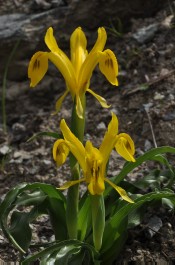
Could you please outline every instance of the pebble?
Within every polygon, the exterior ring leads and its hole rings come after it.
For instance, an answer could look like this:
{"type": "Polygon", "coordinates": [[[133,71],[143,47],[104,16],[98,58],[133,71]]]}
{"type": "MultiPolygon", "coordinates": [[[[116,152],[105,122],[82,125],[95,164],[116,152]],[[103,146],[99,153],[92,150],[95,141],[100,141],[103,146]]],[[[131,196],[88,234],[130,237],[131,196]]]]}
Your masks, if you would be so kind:
{"type": "Polygon", "coordinates": [[[165,98],[165,96],[158,92],[155,92],[154,96],[154,100],[161,100],[165,98]]]}
{"type": "Polygon", "coordinates": [[[97,125],[97,129],[100,130],[105,130],[106,128],[106,126],[104,122],[101,122],[97,125]]]}
{"type": "Polygon", "coordinates": [[[152,144],[149,140],[145,140],[144,146],[144,150],[147,151],[151,149],[152,148],[152,144]]]}
{"type": "Polygon", "coordinates": [[[159,27],[157,23],[156,23],[149,25],[149,26],[138,29],[138,30],[134,35],[133,33],[133,38],[139,42],[137,43],[141,43],[142,44],[148,41],[149,41],[154,38],[155,34],[157,31],[159,27]]]}
{"type": "Polygon", "coordinates": [[[9,153],[10,151],[10,147],[6,145],[2,146],[0,149],[0,153],[1,155],[5,155],[9,153]]]}
{"type": "Polygon", "coordinates": [[[158,217],[157,216],[153,216],[152,219],[151,217],[148,223],[148,229],[145,230],[145,236],[148,238],[152,238],[156,233],[157,232],[159,231],[163,224],[162,225],[162,220],[158,217]]]}

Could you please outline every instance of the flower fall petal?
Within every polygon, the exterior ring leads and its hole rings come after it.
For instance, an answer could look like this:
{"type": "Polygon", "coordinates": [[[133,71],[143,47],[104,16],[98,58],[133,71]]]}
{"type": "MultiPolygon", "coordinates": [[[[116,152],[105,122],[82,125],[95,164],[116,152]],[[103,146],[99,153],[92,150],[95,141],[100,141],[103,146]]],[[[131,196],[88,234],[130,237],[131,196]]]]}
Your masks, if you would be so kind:
{"type": "Polygon", "coordinates": [[[122,133],[117,136],[117,140],[115,146],[116,151],[125,159],[128,161],[135,162],[135,158],[133,157],[135,152],[135,148],[134,143],[130,136],[129,135],[125,133],[122,133]]]}
{"type": "Polygon", "coordinates": [[[53,159],[56,161],[57,165],[57,166],[61,166],[65,161],[69,153],[69,149],[67,145],[66,144],[65,140],[61,139],[59,139],[54,143],[53,150],[53,159]]]}
{"type": "Polygon", "coordinates": [[[107,50],[98,53],[99,57],[99,66],[100,70],[105,76],[110,83],[114,85],[118,86],[118,82],[117,78],[118,74],[118,65],[117,60],[114,54],[111,50],[107,49],[107,50]]]}
{"type": "Polygon", "coordinates": [[[36,52],[32,57],[29,64],[28,71],[28,76],[31,80],[30,86],[33,87],[35,87],[40,81],[44,76],[48,69],[48,54],[47,52],[43,52],[39,51],[40,52],[36,52]]]}

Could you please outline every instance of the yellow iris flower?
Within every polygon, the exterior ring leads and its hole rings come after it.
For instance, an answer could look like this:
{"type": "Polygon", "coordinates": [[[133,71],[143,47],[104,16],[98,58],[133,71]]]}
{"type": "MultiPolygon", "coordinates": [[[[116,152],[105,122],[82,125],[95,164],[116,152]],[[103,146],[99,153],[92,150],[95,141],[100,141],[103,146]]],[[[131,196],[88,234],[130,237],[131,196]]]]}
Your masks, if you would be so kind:
{"type": "Polygon", "coordinates": [[[68,188],[71,186],[84,181],[87,183],[89,192],[93,195],[98,194],[98,195],[102,194],[105,189],[105,185],[104,182],[106,182],[112,186],[120,195],[123,199],[131,203],[133,202],[127,195],[126,191],[120,187],[111,182],[106,176],[106,168],[109,158],[111,151],[115,148],[118,153],[125,159],[129,161],[135,162],[134,156],[135,150],[134,144],[132,140],[128,134],[122,133],[118,134],[118,120],[115,114],[112,112],[112,118],[109,124],[103,140],[101,145],[98,149],[94,147],[90,141],[87,141],[85,147],[83,145],[78,139],[70,130],[67,125],[64,119],[61,120],[60,126],[64,139],[59,139],[54,143],[53,150],[53,157],[56,162],[58,166],[62,165],[65,161],[70,151],[75,157],[80,165],[83,172],[84,177],[78,180],[70,181],[66,182],[63,186],[58,188],[63,190],[68,188]]]}
{"type": "Polygon", "coordinates": [[[30,86],[35,87],[45,75],[48,69],[48,59],[56,66],[63,76],[65,80],[66,84],[66,90],[61,97],[57,100],[56,105],[56,112],[58,112],[66,95],[70,92],[74,101],[75,98],[76,106],[76,111],[78,116],[82,119],[83,113],[82,98],[86,91],[92,94],[100,103],[105,108],[110,107],[107,104],[105,99],[92,91],[89,87],[90,83],[90,79],[93,71],[97,64],[99,64],[99,69],[105,76],[110,83],[117,86],[118,84],[117,78],[118,72],[118,65],[117,60],[114,54],[111,50],[107,49],[103,51],[107,38],[106,30],[102,27],[98,29],[98,37],[92,49],[89,53],[86,48],[87,44],[87,40],[85,35],[80,26],[72,33],[70,40],[70,47],[71,59],[69,59],[65,53],[58,47],[55,37],[53,35],[53,29],[51,26],[47,31],[45,37],[45,42],[50,51],[51,52],[45,52],[39,51],[34,54],[29,64],[28,71],[28,76],[31,80],[30,86]]]}

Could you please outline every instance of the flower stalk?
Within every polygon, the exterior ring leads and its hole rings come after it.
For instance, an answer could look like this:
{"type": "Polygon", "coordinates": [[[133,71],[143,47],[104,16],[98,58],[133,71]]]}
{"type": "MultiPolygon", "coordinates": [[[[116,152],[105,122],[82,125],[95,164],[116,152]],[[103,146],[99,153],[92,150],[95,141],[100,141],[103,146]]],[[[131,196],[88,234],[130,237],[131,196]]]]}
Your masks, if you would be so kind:
{"type": "Polygon", "coordinates": [[[91,195],[91,201],[92,217],[93,235],[93,240],[95,248],[98,252],[100,249],[102,244],[103,234],[105,226],[105,210],[104,199],[103,195],[91,195]]]}
{"type": "MultiPolygon", "coordinates": [[[[79,184],[73,186],[68,189],[67,199],[66,218],[69,237],[69,238],[74,239],[78,238],[77,237],[77,226],[78,220],[79,204],[79,184]]],[[[85,113],[86,99],[84,94],[82,101],[83,105],[83,117],[82,119],[78,117],[76,110],[76,105],[75,100],[72,111],[71,125],[71,129],[72,131],[81,142],[83,142],[84,137],[85,119],[85,113]]],[[[72,181],[76,181],[80,179],[80,167],[76,159],[73,154],[70,154],[70,158],[71,178],[72,181]]]]}

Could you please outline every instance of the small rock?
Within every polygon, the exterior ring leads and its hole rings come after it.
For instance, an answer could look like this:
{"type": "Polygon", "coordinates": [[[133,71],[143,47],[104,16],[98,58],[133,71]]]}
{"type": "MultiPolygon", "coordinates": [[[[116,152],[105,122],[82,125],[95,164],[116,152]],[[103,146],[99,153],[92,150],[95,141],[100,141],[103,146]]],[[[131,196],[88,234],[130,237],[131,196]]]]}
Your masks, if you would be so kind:
{"type": "Polygon", "coordinates": [[[171,121],[175,119],[175,111],[171,112],[170,112],[166,114],[162,117],[164,121],[171,121]]]}
{"type": "Polygon", "coordinates": [[[48,160],[44,159],[43,162],[45,165],[51,165],[52,164],[50,160],[48,160]]]}
{"type": "Polygon", "coordinates": [[[134,35],[133,33],[133,38],[138,41],[138,42],[142,44],[148,41],[149,41],[154,38],[155,34],[157,31],[159,27],[158,23],[154,23],[156,24],[149,25],[149,26],[138,29],[138,30],[134,35]]]}
{"type": "Polygon", "coordinates": [[[5,155],[9,153],[10,151],[10,150],[9,146],[5,145],[1,147],[0,148],[0,153],[1,155],[5,155]]]}
{"type": "Polygon", "coordinates": [[[158,92],[155,92],[154,99],[155,100],[161,100],[165,98],[165,96],[158,92]]]}
{"type": "Polygon", "coordinates": [[[111,111],[112,112],[116,115],[119,115],[119,113],[118,109],[114,108],[112,108],[111,111]]]}
{"type": "Polygon", "coordinates": [[[105,130],[106,128],[106,126],[104,122],[101,122],[97,125],[97,129],[100,130],[105,130]]]}
{"type": "Polygon", "coordinates": [[[147,151],[151,149],[152,148],[152,144],[149,140],[145,140],[144,146],[144,150],[147,151]]]}
{"type": "Polygon", "coordinates": [[[162,22],[162,25],[168,28],[170,28],[172,25],[172,20],[174,16],[175,15],[171,15],[167,16],[162,22]]]}
{"type": "Polygon", "coordinates": [[[168,98],[170,99],[168,100],[174,101],[175,98],[173,94],[169,94],[168,98]]]}
{"type": "Polygon", "coordinates": [[[31,155],[27,152],[22,150],[18,151],[15,151],[13,155],[14,159],[16,159],[22,157],[23,160],[27,160],[31,159],[31,155]]]}
{"type": "Polygon", "coordinates": [[[156,233],[157,232],[159,231],[162,226],[162,221],[159,217],[155,216],[154,216],[151,218],[150,219],[148,223],[148,228],[145,232],[145,236],[148,238],[152,238],[156,233]]]}

